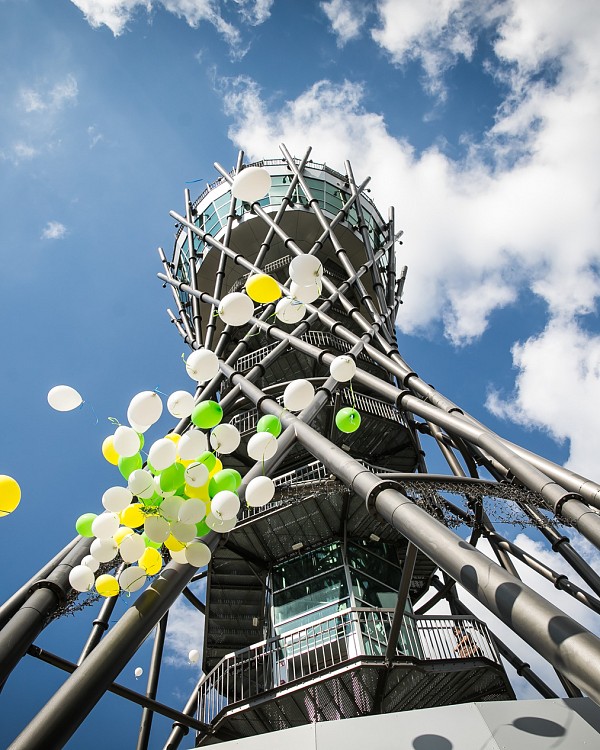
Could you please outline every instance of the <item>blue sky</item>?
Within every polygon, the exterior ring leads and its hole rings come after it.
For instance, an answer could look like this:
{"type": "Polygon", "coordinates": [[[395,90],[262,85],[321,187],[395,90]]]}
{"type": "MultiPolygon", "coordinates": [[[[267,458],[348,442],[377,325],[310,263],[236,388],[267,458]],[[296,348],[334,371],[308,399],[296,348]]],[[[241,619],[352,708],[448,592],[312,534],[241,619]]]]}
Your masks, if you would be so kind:
{"type": "MultiPolygon", "coordinates": [[[[371,194],[383,213],[394,204],[398,226],[406,231],[398,262],[410,266],[399,322],[400,351],[423,378],[503,435],[596,479],[600,437],[596,428],[600,388],[598,173],[600,106],[600,55],[596,43],[600,18],[594,0],[544,2],[447,0],[440,2],[330,0],[292,3],[281,0],[72,0],[0,0],[0,316],[0,417],[3,435],[0,470],[21,482],[24,500],[13,515],[0,521],[4,560],[0,599],[4,598],[74,535],[73,520],[82,512],[99,510],[102,491],[116,479],[100,454],[100,443],[111,430],[107,417],[124,418],[129,399],[140,390],[190,388],[180,358],[183,348],[164,311],[172,299],[157,280],[159,245],[171,252],[174,228],[168,210],[182,211],[184,187],[198,193],[204,185],[187,181],[215,179],[214,160],[230,169],[242,147],[251,159],[278,154],[281,140],[298,156],[312,145],[314,158],[340,169],[349,157],[358,181],[371,174],[371,194]],[[46,392],[59,382],[76,386],[87,402],[80,411],[61,415],[48,408],[46,392]]],[[[0,695],[15,719],[0,726],[0,738],[7,741],[63,679],[48,667],[26,662],[0,695]]],[[[180,659],[196,642],[181,613],[173,617],[175,637],[161,697],[183,704],[196,673],[180,659]]],[[[125,714],[121,699],[107,698],[87,722],[86,746],[95,748],[91,727],[102,726],[103,711],[130,717],[118,726],[130,745],[137,732],[137,712],[125,714]]],[[[74,619],[67,638],[50,629],[39,642],[75,661],[83,634],[74,619]]],[[[121,681],[135,684],[132,664],[121,681]]]]}

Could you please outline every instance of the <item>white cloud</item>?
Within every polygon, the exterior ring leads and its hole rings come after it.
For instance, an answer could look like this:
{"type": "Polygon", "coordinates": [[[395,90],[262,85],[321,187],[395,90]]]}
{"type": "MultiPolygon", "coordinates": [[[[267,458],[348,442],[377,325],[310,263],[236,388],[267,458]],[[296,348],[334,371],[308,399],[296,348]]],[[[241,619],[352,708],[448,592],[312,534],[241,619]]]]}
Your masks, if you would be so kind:
{"type": "Polygon", "coordinates": [[[90,125],[87,129],[89,140],[89,146],[91,150],[100,142],[105,139],[102,133],[100,133],[94,125],[90,125]]]}
{"type": "Polygon", "coordinates": [[[66,226],[59,222],[55,221],[49,221],[44,228],[41,235],[41,239],[46,240],[55,240],[62,239],[67,235],[67,230],[66,226]]]}
{"type": "Polygon", "coordinates": [[[25,161],[29,161],[39,154],[38,149],[31,145],[22,141],[18,141],[14,143],[7,149],[0,150],[0,159],[11,162],[16,166],[25,161]]]}
{"type": "Polygon", "coordinates": [[[338,46],[343,46],[349,41],[358,37],[367,17],[369,10],[363,3],[359,3],[352,0],[326,0],[320,4],[331,25],[333,33],[337,36],[338,46]]]}
{"type": "Polygon", "coordinates": [[[270,16],[274,0],[235,0],[239,7],[240,14],[245,22],[251,25],[256,26],[265,22],[270,16]]]}
{"type": "Polygon", "coordinates": [[[494,4],[488,0],[422,0],[417,3],[407,0],[381,0],[378,4],[379,26],[372,30],[372,37],[390,56],[394,63],[403,64],[415,59],[420,62],[426,74],[426,86],[430,93],[445,98],[445,92],[441,78],[443,72],[461,57],[470,60],[474,51],[476,34],[480,27],[489,24],[493,18],[491,10],[494,4]]]}
{"type": "Polygon", "coordinates": [[[166,662],[180,667],[199,669],[199,664],[191,665],[188,659],[189,652],[193,649],[198,649],[202,654],[204,626],[204,616],[194,607],[186,602],[183,597],[179,597],[169,611],[167,630],[167,637],[165,643],[167,653],[166,662]]]}
{"type": "Polygon", "coordinates": [[[514,366],[519,369],[513,394],[504,397],[492,389],[486,406],[497,416],[510,419],[528,427],[540,427],[547,430],[558,441],[570,440],[570,452],[567,467],[586,476],[596,476],[600,449],[600,436],[597,429],[597,406],[600,402],[600,337],[584,331],[574,322],[554,319],[542,333],[514,346],[512,352],[514,366]]]}
{"type": "Polygon", "coordinates": [[[70,73],[61,81],[49,88],[45,82],[36,88],[23,88],[20,92],[20,97],[21,105],[26,113],[37,112],[57,112],[64,108],[67,104],[74,102],[77,98],[78,94],[78,87],[76,78],[70,73]]]}
{"type": "Polygon", "coordinates": [[[105,25],[111,30],[114,36],[118,36],[125,30],[125,26],[139,8],[145,9],[149,13],[152,8],[152,2],[148,0],[71,0],[82,11],[89,24],[95,28],[105,25]]]}
{"type": "MultiPolygon", "coordinates": [[[[218,0],[158,0],[154,2],[150,0],[71,0],[82,11],[89,24],[94,27],[107,26],[115,36],[121,35],[126,29],[127,25],[138,11],[144,11],[149,14],[154,8],[162,6],[165,10],[185,20],[190,27],[197,28],[202,22],[209,22],[222,35],[230,46],[234,57],[242,57],[246,50],[242,47],[240,31],[223,17],[218,0]]],[[[258,0],[252,10],[247,2],[243,2],[246,19],[252,18],[252,23],[260,23],[269,16],[271,0],[258,0]]]]}

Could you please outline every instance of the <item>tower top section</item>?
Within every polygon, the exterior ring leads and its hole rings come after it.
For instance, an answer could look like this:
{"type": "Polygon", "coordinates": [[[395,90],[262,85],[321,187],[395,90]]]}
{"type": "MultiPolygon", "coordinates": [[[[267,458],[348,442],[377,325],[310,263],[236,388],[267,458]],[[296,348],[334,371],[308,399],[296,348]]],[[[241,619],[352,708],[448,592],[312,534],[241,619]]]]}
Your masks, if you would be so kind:
{"type": "MultiPolygon", "coordinates": [[[[186,190],[186,218],[178,223],[170,271],[178,281],[205,289],[218,282],[218,297],[241,290],[249,274],[258,270],[275,275],[279,283],[286,284],[286,270],[295,254],[312,254],[319,258],[328,277],[336,284],[346,281],[367,262],[371,265],[362,282],[367,295],[377,302],[377,314],[393,320],[387,309],[393,302],[392,291],[386,299],[385,290],[395,273],[393,213],[391,209],[386,222],[368,194],[369,177],[357,185],[348,161],[343,174],[322,163],[292,157],[283,146],[284,158],[265,159],[244,165],[242,154],[236,168],[228,172],[216,164],[221,176],[207,187],[194,203],[186,190]],[[235,181],[250,173],[261,174],[265,180],[264,191],[249,201],[232,187],[235,181]]],[[[203,305],[194,316],[190,298],[184,293],[179,295],[182,309],[192,317],[202,318],[202,330],[210,325],[214,311],[203,305]]]]}

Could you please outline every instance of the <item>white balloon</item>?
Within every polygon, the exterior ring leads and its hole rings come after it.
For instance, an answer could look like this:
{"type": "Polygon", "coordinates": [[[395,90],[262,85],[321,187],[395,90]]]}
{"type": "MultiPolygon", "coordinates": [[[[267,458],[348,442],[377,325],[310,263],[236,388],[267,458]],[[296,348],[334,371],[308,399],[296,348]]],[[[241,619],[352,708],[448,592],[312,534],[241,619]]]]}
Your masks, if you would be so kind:
{"type": "Polygon", "coordinates": [[[198,662],[200,657],[200,653],[197,649],[193,649],[189,651],[188,658],[190,662],[190,663],[194,664],[198,662]]]}
{"type": "Polygon", "coordinates": [[[171,440],[167,438],[161,438],[153,443],[150,448],[148,455],[148,461],[153,467],[159,471],[163,470],[175,463],[177,454],[177,445],[171,440]]]}
{"type": "Polygon", "coordinates": [[[345,382],[351,380],[354,376],[357,369],[357,365],[353,358],[347,355],[341,355],[333,359],[330,365],[330,374],[339,382],[345,382]]]}
{"type": "Polygon", "coordinates": [[[314,397],[315,391],[310,381],[303,379],[299,379],[289,383],[284,390],[283,399],[284,407],[290,411],[301,411],[309,405],[314,397]]]}
{"type": "Polygon", "coordinates": [[[108,539],[94,539],[91,544],[90,549],[90,554],[101,563],[110,561],[114,559],[118,553],[118,549],[117,545],[112,538],[108,539]]]}
{"type": "Polygon", "coordinates": [[[232,530],[235,526],[237,522],[237,517],[228,520],[222,519],[216,516],[212,513],[210,513],[206,516],[205,523],[209,528],[219,533],[226,533],[232,530]]]}
{"type": "Polygon", "coordinates": [[[144,531],[150,540],[156,543],[163,543],[167,539],[171,532],[169,523],[164,517],[152,515],[154,516],[147,516],[144,523],[144,531]]]}
{"type": "Polygon", "coordinates": [[[194,539],[197,534],[197,530],[195,524],[191,523],[185,523],[177,521],[171,523],[171,533],[180,543],[186,544],[194,539]]]}
{"type": "Polygon", "coordinates": [[[183,434],[177,445],[177,450],[179,457],[183,460],[193,460],[197,458],[208,449],[208,440],[205,434],[199,430],[195,429],[191,429],[183,434]]]}
{"type": "Polygon", "coordinates": [[[218,313],[220,317],[226,324],[234,326],[241,326],[247,324],[254,313],[254,306],[253,302],[249,296],[240,292],[233,292],[222,298],[218,308],[218,313]]]}
{"type": "Polygon", "coordinates": [[[99,539],[110,539],[119,528],[119,516],[115,513],[105,512],[96,516],[91,525],[91,530],[95,537],[99,539]]]}
{"type": "Polygon", "coordinates": [[[132,494],[143,499],[149,499],[154,493],[154,479],[151,473],[143,469],[135,469],[130,475],[128,479],[128,487],[132,494]]]}
{"type": "Polygon", "coordinates": [[[227,490],[223,490],[215,494],[211,501],[211,513],[218,518],[222,520],[230,520],[236,517],[240,507],[240,501],[238,496],[233,492],[227,490]]]}
{"type": "Polygon", "coordinates": [[[158,421],[163,411],[163,405],[160,396],[154,391],[143,391],[134,396],[129,405],[127,412],[127,416],[129,423],[134,422],[141,425],[151,425],[158,421]]]}
{"type": "Polygon", "coordinates": [[[239,446],[241,439],[239,431],[235,426],[227,423],[223,423],[216,426],[212,431],[210,435],[210,446],[217,452],[223,454],[229,454],[235,451],[239,446]]]}
{"type": "Polygon", "coordinates": [[[169,521],[177,521],[180,507],[184,501],[180,496],[175,495],[164,500],[160,506],[160,513],[169,521]]]}
{"type": "Polygon", "coordinates": [[[102,504],[106,510],[115,513],[119,513],[132,502],[133,496],[130,490],[124,487],[118,486],[114,486],[105,491],[102,497],[102,504]]]}
{"type": "Polygon", "coordinates": [[[81,395],[72,387],[65,385],[59,385],[52,388],[49,392],[47,397],[49,405],[55,410],[63,412],[70,411],[80,406],[83,402],[81,395]]]}
{"type": "Polygon", "coordinates": [[[119,547],[120,556],[124,562],[131,563],[136,562],[143,554],[146,548],[144,540],[142,536],[134,533],[125,537],[122,541],[119,547]]]}
{"type": "Polygon", "coordinates": [[[153,425],[147,424],[141,424],[135,421],[136,420],[129,419],[130,425],[134,430],[136,432],[142,434],[146,432],[153,425]]]}
{"type": "Polygon", "coordinates": [[[135,677],[138,678],[142,676],[143,674],[143,670],[141,667],[137,667],[134,671],[135,677]]]}
{"type": "Polygon", "coordinates": [[[307,286],[313,284],[323,276],[323,267],[321,262],[316,256],[304,254],[294,257],[291,262],[289,268],[289,274],[292,281],[301,286],[307,286]]]}
{"type": "Polygon", "coordinates": [[[248,456],[256,461],[264,461],[269,459],[275,455],[278,446],[277,440],[271,433],[265,432],[260,432],[252,436],[248,441],[247,450],[248,456]]]}
{"type": "Polygon", "coordinates": [[[239,171],[234,178],[231,188],[232,195],[239,200],[250,203],[252,203],[262,198],[269,192],[271,185],[271,177],[268,171],[262,167],[250,166],[239,171]]]}
{"type": "Polygon", "coordinates": [[[216,355],[212,350],[202,348],[192,352],[189,356],[186,362],[186,373],[194,380],[200,383],[208,381],[217,375],[219,371],[218,359],[216,355]]]}
{"type": "Polygon", "coordinates": [[[169,554],[172,560],[180,564],[188,564],[187,558],[185,554],[185,548],[179,550],[169,550],[169,554]]]}
{"type": "Polygon", "coordinates": [[[141,442],[137,431],[131,427],[120,425],[115,431],[113,438],[113,447],[118,455],[124,457],[129,457],[135,455],[140,449],[141,442]]]}
{"type": "Polygon", "coordinates": [[[211,558],[211,550],[207,545],[200,541],[190,542],[185,549],[185,555],[188,563],[197,568],[205,567],[209,562],[211,558]]]}
{"type": "Polygon", "coordinates": [[[306,306],[303,304],[290,297],[284,297],[278,301],[275,311],[275,316],[282,322],[288,324],[294,324],[303,319],[306,311],[306,306]]]}
{"type": "Polygon", "coordinates": [[[245,499],[248,506],[253,507],[261,507],[267,504],[273,499],[275,491],[275,486],[273,480],[266,476],[257,476],[248,483],[245,493],[245,499]]]}
{"type": "Polygon", "coordinates": [[[81,564],[87,566],[92,572],[96,572],[98,569],[100,564],[98,560],[91,555],[87,555],[82,559],[81,564]]]}
{"type": "Polygon", "coordinates": [[[167,404],[167,408],[170,414],[176,418],[181,419],[190,416],[194,407],[194,396],[186,391],[180,390],[173,393],[168,397],[167,404]]]}
{"type": "Polygon", "coordinates": [[[95,580],[94,572],[86,565],[81,564],[73,567],[69,574],[69,582],[73,589],[79,592],[87,592],[93,587],[95,580]]]}
{"type": "Polygon", "coordinates": [[[121,572],[118,578],[118,581],[122,590],[128,593],[132,593],[142,588],[146,581],[147,577],[145,571],[138,566],[130,566],[121,572]]]}
{"type": "Polygon", "coordinates": [[[202,487],[208,481],[209,475],[209,471],[205,464],[195,462],[186,467],[184,474],[185,480],[187,484],[193,487],[202,487]]]}
{"type": "Polygon", "coordinates": [[[309,285],[300,285],[293,281],[290,283],[290,293],[293,298],[303,303],[311,303],[315,301],[320,297],[322,289],[321,286],[320,281],[309,285]]]}
{"type": "Polygon", "coordinates": [[[200,498],[189,498],[180,506],[179,513],[179,521],[188,524],[196,524],[204,518],[206,514],[206,505],[200,498]]]}

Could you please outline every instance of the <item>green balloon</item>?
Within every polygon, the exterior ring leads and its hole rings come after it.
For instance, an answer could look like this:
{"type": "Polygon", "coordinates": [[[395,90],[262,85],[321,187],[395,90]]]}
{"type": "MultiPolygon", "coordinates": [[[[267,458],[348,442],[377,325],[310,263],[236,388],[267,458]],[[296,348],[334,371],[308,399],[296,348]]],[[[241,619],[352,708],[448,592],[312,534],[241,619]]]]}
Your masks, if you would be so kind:
{"type": "Polygon", "coordinates": [[[137,453],[129,457],[120,457],[118,463],[118,467],[123,477],[127,480],[133,471],[142,468],[143,463],[142,458],[140,453],[137,453]]]}
{"type": "Polygon", "coordinates": [[[175,463],[170,466],[161,472],[160,477],[160,486],[163,491],[168,492],[176,491],[178,489],[185,483],[185,467],[180,463],[175,463]]]}
{"type": "Polygon", "coordinates": [[[222,407],[217,402],[209,400],[198,403],[192,413],[191,418],[192,422],[198,427],[202,429],[209,429],[214,427],[221,422],[223,415],[222,407]]]}
{"type": "Polygon", "coordinates": [[[225,470],[230,472],[235,476],[236,486],[236,490],[239,488],[242,482],[242,477],[240,473],[237,470],[233,469],[225,469],[225,470]]]}
{"type": "Polygon", "coordinates": [[[95,536],[91,528],[93,522],[97,515],[93,513],[85,513],[80,516],[76,521],[76,529],[79,535],[90,538],[95,536]]]}
{"type": "Polygon", "coordinates": [[[207,535],[211,530],[207,525],[205,521],[206,520],[202,520],[196,524],[197,534],[198,537],[201,538],[207,535]]]}
{"type": "Polygon", "coordinates": [[[140,450],[142,450],[144,446],[145,442],[145,438],[143,433],[138,433],[138,434],[140,441],[140,450]]]}
{"type": "Polygon", "coordinates": [[[256,432],[268,432],[276,437],[278,437],[283,429],[280,421],[275,415],[265,415],[259,419],[256,428],[256,432]]]}
{"type": "Polygon", "coordinates": [[[195,462],[205,465],[209,472],[213,470],[216,464],[216,457],[213,453],[209,451],[204,451],[198,458],[195,462]]]}
{"type": "Polygon", "coordinates": [[[361,419],[359,412],[355,409],[351,407],[344,407],[337,412],[335,419],[336,425],[341,432],[348,433],[353,433],[360,427],[361,419]]]}
{"type": "Polygon", "coordinates": [[[239,473],[231,469],[223,469],[215,474],[210,480],[208,489],[209,495],[212,499],[218,492],[227,490],[233,492],[235,492],[238,487],[236,473],[239,477],[239,473]]]}
{"type": "Polygon", "coordinates": [[[159,543],[155,542],[149,538],[145,532],[143,532],[141,536],[144,540],[146,547],[150,547],[156,549],[160,549],[163,543],[159,543]]]}

